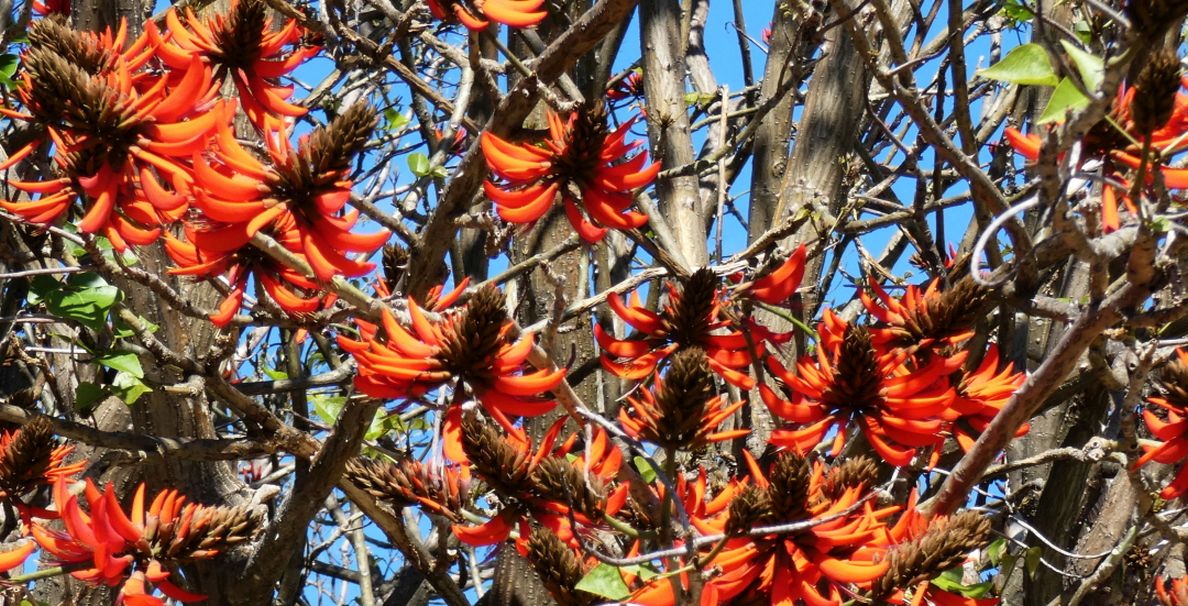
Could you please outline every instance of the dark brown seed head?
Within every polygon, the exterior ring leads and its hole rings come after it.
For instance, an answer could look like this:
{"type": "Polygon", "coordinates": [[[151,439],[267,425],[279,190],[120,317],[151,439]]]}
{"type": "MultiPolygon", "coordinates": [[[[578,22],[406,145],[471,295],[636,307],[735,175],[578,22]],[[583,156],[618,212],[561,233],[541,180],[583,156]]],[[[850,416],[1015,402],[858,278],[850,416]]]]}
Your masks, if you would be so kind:
{"type": "Polygon", "coordinates": [[[545,586],[560,606],[586,606],[594,601],[594,595],[575,589],[578,583],[584,575],[586,571],[574,551],[556,536],[551,530],[544,528],[534,528],[527,543],[527,556],[545,586]]]}
{"type": "Polygon", "coordinates": [[[410,257],[408,249],[394,243],[389,243],[384,246],[382,250],[382,266],[386,282],[392,289],[397,288],[407,269],[410,257]]]}
{"type": "Polygon", "coordinates": [[[1188,14],[1188,1],[1182,0],[1130,0],[1126,3],[1125,11],[1133,26],[1137,31],[1149,36],[1157,36],[1166,31],[1173,24],[1188,14]]]}
{"type": "Polygon", "coordinates": [[[591,486],[585,479],[582,471],[562,457],[550,457],[543,460],[533,472],[532,480],[537,494],[544,499],[560,502],[570,506],[577,512],[591,518],[601,517],[602,509],[601,486],[591,486]]]}
{"type": "Polygon", "coordinates": [[[926,299],[924,315],[918,319],[919,337],[942,339],[967,330],[977,322],[990,295],[990,290],[979,285],[971,277],[967,276],[936,296],[926,299]]]}
{"type": "Polygon", "coordinates": [[[879,369],[876,353],[873,347],[869,330],[862,326],[850,324],[846,328],[835,365],[833,385],[825,395],[825,399],[832,407],[859,412],[874,409],[882,404],[883,399],[880,393],[882,375],[879,369]]]}
{"type": "Polygon", "coordinates": [[[570,132],[565,154],[554,160],[554,171],[558,176],[581,186],[585,185],[592,179],[597,168],[602,165],[601,154],[607,131],[605,106],[600,101],[584,106],[577,114],[570,132]]]}
{"type": "Polygon", "coordinates": [[[19,429],[15,430],[15,435],[0,454],[0,495],[15,499],[33,489],[44,480],[46,472],[50,466],[53,452],[57,445],[52,433],[52,427],[49,421],[43,417],[37,417],[19,429]]]}
{"type": "Polygon", "coordinates": [[[116,149],[126,149],[134,140],[135,131],[121,124],[125,118],[119,94],[66,58],[47,48],[32,48],[25,54],[23,64],[32,81],[30,111],[38,122],[49,124],[63,124],[92,136],[99,142],[116,149]]]}
{"type": "Polygon", "coordinates": [[[670,369],[656,393],[656,407],[661,417],[656,430],[657,436],[645,436],[665,448],[685,448],[694,443],[698,436],[707,403],[716,396],[713,375],[703,350],[699,348],[689,348],[680,350],[670,358],[670,369]]]}
{"type": "Polygon", "coordinates": [[[1169,404],[1182,408],[1188,408],[1188,366],[1179,360],[1175,360],[1163,367],[1158,376],[1156,385],[1169,404]]]}
{"type": "Polygon", "coordinates": [[[395,509],[411,505],[424,504],[422,498],[438,506],[432,510],[451,519],[461,508],[461,494],[457,487],[446,486],[440,477],[430,472],[429,468],[412,459],[403,459],[397,462],[357,458],[349,460],[344,475],[357,486],[395,509]]]}
{"type": "Polygon", "coordinates": [[[493,360],[503,343],[501,332],[508,319],[503,294],[492,285],[479,291],[472,297],[459,317],[454,320],[449,337],[437,355],[451,371],[455,372],[475,388],[482,388],[490,384],[494,377],[493,360]]]}
{"type": "Polygon", "coordinates": [[[377,123],[377,115],[375,110],[370,104],[360,101],[348,107],[325,126],[315,130],[310,136],[307,144],[304,148],[307,162],[315,176],[332,181],[338,180],[341,174],[349,170],[355,157],[363,151],[377,123]]]}
{"type": "Polygon", "coordinates": [[[703,268],[696,271],[686,279],[679,294],[668,306],[664,318],[669,330],[671,339],[682,347],[700,346],[710,329],[711,316],[716,301],[718,278],[711,270],[703,268]]]}
{"type": "Polygon", "coordinates": [[[76,66],[88,74],[95,75],[112,64],[112,55],[85,34],[70,27],[65,15],[55,14],[30,22],[28,37],[30,48],[47,50],[60,56],[68,62],[76,66]]]}
{"type": "Polygon", "coordinates": [[[732,536],[740,536],[746,534],[754,527],[771,518],[773,514],[772,503],[767,491],[763,490],[752,484],[747,486],[733,498],[730,504],[727,522],[725,530],[726,534],[732,536]]]}
{"type": "Polygon", "coordinates": [[[769,486],[767,490],[773,511],[779,522],[795,522],[805,517],[810,486],[809,480],[811,471],[809,463],[803,456],[795,453],[786,453],[778,458],[769,472],[769,486]]]}
{"type": "Polygon", "coordinates": [[[878,476],[878,467],[874,460],[866,456],[848,457],[844,462],[832,467],[826,471],[822,487],[822,496],[830,500],[835,500],[841,497],[848,488],[869,488],[876,483],[878,476]]]}
{"type": "Polygon", "coordinates": [[[220,67],[227,70],[234,70],[242,68],[251,68],[261,56],[261,40],[267,16],[267,8],[263,0],[236,0],[222,27],[213,30],[220,67]]]}
{"type": "Polygon", "coordinates": [[[1181,87],[1181,65],[1178,57],[1173,50],[1165,48],[1152,54],[1148,63],[1144,66],[1137,79],[1131,109],[1131,115],[1137,132],[1147,135],[1164,126],[1170,118],[1174,108],[1176,96],[1181,87]]]}
{"type": "Polygon", "coordinates": [[[504,496],[514,496],[523,492],[527,487],[527,453],[521,452],[506,442],[498,430],[489,423],[483,421],[476,415],[471,414],[464,417],[462,423],[462,445],[464,451],[474,468],[474,472],[498,493],[504,496]]]}
{"type": "Polygon", "coordinates": [[[964,511],[950,518],[937,521],[919,538],[896,547],[889,553],[889,567],[882,577],[875,581],[872,591],[875,596],[885,596],[897,589],[907,588],[934,577],[961,564],[969,552],[983,547],[989,543],[991,528],[989,520],[972,511],[964,511]]]}

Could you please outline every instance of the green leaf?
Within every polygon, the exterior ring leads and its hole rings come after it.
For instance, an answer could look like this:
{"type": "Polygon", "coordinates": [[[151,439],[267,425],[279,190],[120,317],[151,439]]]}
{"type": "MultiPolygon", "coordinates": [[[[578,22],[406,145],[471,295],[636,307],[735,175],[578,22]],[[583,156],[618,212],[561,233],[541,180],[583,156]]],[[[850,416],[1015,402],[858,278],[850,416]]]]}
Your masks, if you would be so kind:
{"type": "Polygon", "coordinates": [[[943,590],[951,593],[955,593],[970,598],[981,598],[988,595],[993,586],[993,582],[989,581],[972,585],[965,585],[963,582],[963,571],[960,567],[945,571],[930,582],[943,590]]]}
{"type": "Polygon", "coordinates": [[[626,584],[623,580],[619,569],[605,563],[601,563],[583,577],[576,585],[576,589],[613,600],[620,601],[630,596],[630,591],[626,584]]]}
{"type": "Polygon", "coordinates": [[[1026,550],[1024,563],[1029,578],[1034,578],[1035,575],[1041,562],[1042,552],[1042,548],[1035,546],[1026,550]]]}
{"type": "Polygon", "coordinates": [[[146,385],[137,377],[127,372],[118,372],[112,384],[113,392],[121,398],[128,405],[134,404],[141,396],[152,391],[152,389],[146,385]]]}
{"type": "Polygon", "coordinates": [[[128,352],[115,352],[98,358],[97,362],[102,365],[122,373],[126,373],[139,380],[145,376],[139,359],[136,354],[128,352]]]}
{"type": "Polygon", "coordinates": [[[1047,52],[1041,45],[1032,43],[1019,46],[1014,49],[998,63],[978,72],[984,78],[1018,84],[1033,85],[1055,86],[1059,80],[1051,65],[1047,52]]]}
{"type": "MultiPolygon", "coordinates": [[[[124,321],[119,317],[112,317],[113,333],[116,338],[129,338],[134,337],[135,333],[130,325],[124,321]]],[[[139,323],[147,329],[151,333],[155,333],[159,330],[159,326],[151,322],[143,316],[138,315],[139,323]]]]}
{"type": "Polygon", "coordinates": [[[106,323],[109,310],[119,298],[121,292],[114,286],[110,285],[95,273],[74,273],[64,282],[47,275],[37,276],[30,283],[31,295],[29,299],[30,304],[44,303],[51,314],[64,318],[74,320],[85,326],[94,330],[100,330],[106,323]]]}
{"type": "Polygon", "coordinates": [[[77,410],[82,411],[90,410],[93,406],[102,400],[106,394],[104,388],[96,384],[88,382],[82,382],[76,387],[75,400],[74,404],[77,410]]]}
{"type": "MultiPolygon", "coordinates": [[[[372,441],[377,439],[388,432],[389,427],[386,421],[388,417],[387,412],[381,409],[376,411],[368,430],[365,435],[365,440],[372,441]]],[[[398,418],[400,415],[392,415],[398,418]]]]}
{"type": "Polygon", "coordinates": [[[1086,88],[1091,92],[1096,91],[1100,84],[1104,74],[1104,64],[1103,60],[1080,48],[1066,40],[1060,40],[1061,44],[1072,60],[1076,67],[1086,88]]]}
{"type": "Polygon", "coordinates": [[[310,394],[310,401],[314,408],[315,413],[326,425],[334,425],[337,421],[345,404],[346,400],[346,396],[331,396],[320,394],[310,394]]]}
{"type": "Polygon", "coordinates": [[[280,380],[289,378],[287,372],[278,369],[266,368],[262,368],[262,372],[271,380],[280,380]]]}
{"type": "Polygon", "coordinates": [[[412,153],[408,159],[408,164],[411,172],[418,177],[423,177],[430,174],[431,168],[429,159],[424,153],[412,153]]]}
{"type": "Polygon", "coordinates": [[[383,111],[384,120],[384,124],[383,128],[387,131],[392,131],[403,130],[411,121],[409,117],[401,113],[396,108],[390,108],[383,111]]]}
{"type": "Polygon", "coordinates": [[[7,83],[11,83],[17,69],[18,63],[18,56],[13,54],[0,54],[0,79],[7,83]]]}
{"type": "Polygon", "coordinates": [[[656,471],[646,459],[640,456],[635,456],[634,458],[635,468],[639,471],[641,478],[644,482],[649,484],[655,481],[656,477],[656,471]]]}
{"type": "Polygon", "coordinates": [[[992,542],[987,548],[987,553],[990,563],[994,566],[998,566],[1002,560],[1002,557],[1006,548],[1006,538],[1000,537],[992,542]]]}
{"type": "Polygon", "coordinates": [[[1065,119],[1068,112],[1081,109],[1089,105],[1089,100],[1076,86],[1070,79],[1066,78],[1061,80],[1052,93],[1047,105],[1037,120],[1038,125],[1065,119]]]}
{"type": "Polygon", "coordinates": [[[1008,0],[999,12],[1003,17],[1012,22],[1014,27],[1018,27],[1021,23],[1030,21],[1035,16],[1032,10],[1018,0],[1008,0]]]}

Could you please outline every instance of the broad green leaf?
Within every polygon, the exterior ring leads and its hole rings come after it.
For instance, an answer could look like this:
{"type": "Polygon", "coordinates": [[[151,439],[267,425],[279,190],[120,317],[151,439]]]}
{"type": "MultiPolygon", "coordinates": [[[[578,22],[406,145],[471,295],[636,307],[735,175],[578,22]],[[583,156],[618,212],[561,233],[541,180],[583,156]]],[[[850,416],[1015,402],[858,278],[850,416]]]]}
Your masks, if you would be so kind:
{"type": "Polygon", "coordinates": [[[82,411],[89,410],[106,396],[103,388],[96,384],[88,382],[80,382],[76,389],[75,400],[74,404],[77,410],[82,411]]]}
{"type": "Polygon", "coordinates": [[[127,372],[119,372],[113,381],[112,386],[113,391],[128,405],[134,404],[142,395],[149,393],[153,390],[146,385],[137,377],[127,372]]]}
{"type": "Polygon", "coordinates": [[[310,394],[310,402],[314,408],[315,413],[326,425],[334,425],[337,421],[345,404],[346,400],[345,396],[331,396],[320,394],[310,394]]]}
{"type": "Polygon", "coordinates": [[[963,584],[963,572],[961,568],[955,568],[946,571],[932,580],[932,584],[945,591],[961,595],[970,598],[980,598],[988,595],[993,586],[993,582],[985,582],[972,585],[967,585],[963,584]]]}
{"type": "MultiPolygon", "coordinates": [[[[130,325],[117,316],[112,318],[113,331],[115,338],[130,338],[134,336],[135,332],[130,325]]],[[[151,322],[143,316],[138,315],[139,323],[147,329],[151,333],[155,333],[159,330],[159,326],[151,322]]]]}
{"type": "Polygon", "coordinates": [[[1104,73],[1104,63],[1102,59],[1091,54],[1066,40],[1061,40],[1061,44],[1072,60],[1076,67],[1086,88],[1091,92],[1097,91],[1104,73]]]}
{"type": "Polygon", "coordinates": [[[30,304],[44,303],[51,314],[76,321],[93,330],[100,330],[106,323],[108,313],[112,305],[118,300],[120,293],[116,287],[108,284],[97,274],[87,272],[70,275],[66,281],[60,281],[48,275],[37,276],[30,283],[31,295],[29,299],[30,304]]]}
{"type": "Polygon", "coordinates": [[[635,456],[634,461],[636,469],[639,471],[641,478],[645,483],[650,484],[656,480],[656,471],[646,459],[640,456],[635,456]]]}
{"type": "Polygon", "coordinates": [[[1018,46],[999,62],[977,73],[984,78],[1018,84],[1054,86],[1059,83],[1059,79],[1052,67],[1047,52],[1041,45],[1032,43],[1018,46]]]}
{"type": "Polygon", "coordinates": [[[1068,112],[1082,109],[1089,104],[1089,100],[1076,86],[1070,79],[1066,78],[1061,80],[1052,93],[1047,105],[1037,120],[1038,125],[1062,120],[1066,118],[1068,112]]]}
{"type": "MultiPolygon", "coordinates": [[[[388,427],[386,420],[388,416],[386,411],[379,409],[376,413],[365,435],[365,439],[369,441],[375,440],[387,433],[388,427]]],[[[394,415],[398,418],[400,415],[394,415]]]]}
{"type": "Polygon", "coordinates": [[[429,158],[424,153],[412,153],[408,158],[408,163],[410,171],[415,175],[419,177],[427,176],[431,171],[429,158]]]}
{"type": "Polygon", "coordinates": [[[1042,548],[1035,546],[1026,550],[1024,558],[1025,567],[1029,578],[1034,578],[1035,575],[1041,562],[1042,552],[1042,548]]]}
{"type": "Polygon", "coordinates": [[[278,369],[266,368],[262,368],[262,372],[271,380],[280,380],[289,378],[287,372],[278,369]]]}
{"type": "Polygon", "coordinates": [[[6,83],[11,83],[17,68],[18,63],[18,59],[17,55],[11,54],[0,54],[0,80],[6,83]]]}
{"type": "Polygon", "coordinates": [[[998,566],[1006,549],[1006,539],[1000,536],[987,547],[987,553],[990,563],[994,566],[998,566]]]}
{"type": "Polygon", "coordinates": [[[630,591],[626,584],[623,580],[619,569],[605,563],[601,563],[583,577],[576,585],[576,589],[613,600],[623,600],[630,595],[630,591]]]}
{"type": "Polygon", "coordinates": [[[136,354],[128,352],[114,352],[98,358],[97,362],[104,366],[120,372],[127,373],[135,378],[140,379],[144,377],[144,373],[139,359],[136,354]]]}

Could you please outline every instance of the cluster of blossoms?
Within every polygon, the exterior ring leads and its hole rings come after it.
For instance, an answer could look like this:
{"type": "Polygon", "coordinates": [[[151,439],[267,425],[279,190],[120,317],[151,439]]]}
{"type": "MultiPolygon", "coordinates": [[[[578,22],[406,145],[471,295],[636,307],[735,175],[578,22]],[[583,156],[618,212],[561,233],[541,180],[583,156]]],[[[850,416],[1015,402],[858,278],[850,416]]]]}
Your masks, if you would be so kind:
{"type": "Polygon", "coordinates": [[[141,36],[129,42],[123,27],[116,33],[91,34],[72,30],[60,16],[33,22],[17,93],[21,106],[0,112],[26,123],[39,136],[12,154],[0,169],[15,165],[41,146],[50,150],[54,169],[37,180],[8,182],[34,199],[0,204],[32,224],[50,224],[79,212],[78,231],[106,237],[117,250],[163,241],[176,266],[170,272],[213,281],[226,297],[211,318],[219,327],[228,324],[241,307],[251,278],[281,310],[300,316],[324,305],[323,284],[336,276],[362,276],[374,267],[359,256],[371,254],[387,240],[389,232],[357,233],[358,211],[348,209],[353,161],[362,152],[377,118],[365,103],[348,108],[294,146],[290,141],[293,120],[307,111],[289,100],[294,89],[280,80],[319,51],[293,19],[275,27],[262,0],[236,0],[226,13],[200,18],[191,11],[168,10],[163,31],[150,20],[141,36]],[[292,256],[312,267],[312,277],[274,260],[251,243],[257,233],[271,237],[292,256]],[[237,107],[245,114],[266,151],[263,158],[243,147],[230,123],[237,107]],[[231,101],[221,96],[224,83],[231,83],[238,94],[231,101]]]}
{"type": "MultiPolygon", "coordinates": [[[[1135,169],[1144,164],[1143,153],[1147,153],[1145,182],[1152,182],[1151,173],[1157,171],[1161,174],[1164,186],[1170,189],[1188,189],[1188,169],[1170,166],[1176,157],[1188,147],[1188,96],[1181,91],[1188,81],[1182,74],[1179,57],[1169,49],[1152,56],[1131,86],[1123,85],[1119,88],[1109,116],[1093,128],[1083,139],[1082,163],[1092,160],[1100,162],[1104,184],[1102,188],[1100,212],[1102,229],[1106,233],[1118,230],[1123,221],[1119,206],[1119,199],[1131,216],[1138,216],[1138,208],[1130,196],[1131,185],[1126,174],[1126,169],[1135,169]]],[[[1006,139],[1017,152],[1033,161],[1038,159],[1042,142],[1040,135],[1034,133],[1025,135],[1013,127],[1005,130],[1006,139]]]]}
{"type": "Polygon", "coordinates": [[[253,516],[243,507],[205,506],[186,502],[186,497],[171,489],[160,491],[146,507],[146,489],[143,483],[136,488],[129,510],[123,508],[110,482],[101,489],[87,478],[80,496],[71,493],[71,487],[78,484],[75,477],[87,465],[85,460],[66,462],[73,448],[54,439],[49,421],[40,416],[20,428],[0,433],[0,503],[13,507],[21,514],[23,539],[16,549],[0,552],[0,573],[18,569],[40,547],[47,560],[70,571],[72,577],[90,584],[120,587],[115,603],[133,606],[164,606],[164,601],[152,595],[154,588],[170,598],[182,602],[201,601],[205,596],[182,589],[178,566],[200,560],[206,560],[251,538],[256,526],[253,516]],[[44,497],[45,487],[52,487],[52,508],[33,504],[44,497]]]}
{"type": "Polygon", "coordinates": [[[635,121],[630,119],[611,132],[608,127],[605,109],[600,102],[564,118],[550,111],[548,115],[548,137],[538,142],[511,142],[489,132],[480,134],[480,142],[489,168],[498,180],[484,182],[484,189],[500,217],[512,224],[532,224],[552,209],[559,194],[566,215],[575,230],[586,242],[599,242],[610,229],[635,229],[647,224],[647,216],[632,209],[635,192],[651,184],[659,172],[659,164],[648,164],[646,152],[636,152],[643,142],[626,143],[626,137],[635,121]]]}
{"type": "Polygon", "coordinates": [[[1158,442],[1152,445],[1145,445],[1146,451],[1135,463],[1136,468],[1152,461],[1177,467],[1174,477],[1160,492],[1161,497],[1169,500],[1181,497],[1188,491],[1188,450],[1188,349],[1177,349],[1175,360],[1163,367],[1156,383],[1157,395],[1147,399],[1154,406],[1143,410],[1142,415],[1148,429],[1158,442]]]}
{"type": "MultiPolygon", "coordinates": [[[[913,496],[905,506],[878,502],[879,467],[872,459],[852,456],[829,463],[817,447],[833,433],[834,457],[849,434],[859,430],[882,460],[903,467],[927,449],[934,456],[948,437],[968,448],[1023,380],[990,349],[973,365],[968,343],[987,294],[966,279],[942,290],[939,282],[907,287],[902,297],[893,297],[875,282],[862,297],[873,323],[846,322],[826,310],[816,351],[788,370],[775,357],[794,337],[756,321],[754,309],[793,307],[808,254],[802,246],[766,271],[724,279],[706,269],[667,284],[658,312],[645,308],[639,296],[608,295],[608,306],[636,333],[620,338],[598,325],[593,329],[605,370],[636,385],[618,407],[618,425],[627,436],[663,452],[669,482],[641,481],[604,428],[594,426],[563,439],[565,416],[537,437],[517,420],[552,412],[565,372],[529,363],[533,337],[518,334],[499,291],[486,287],[461,300],[460,290],[419,301],[410,297],[382,312],[379,325],[359,320],[357,337],[341,335],[338,342],[358,361],[357,390],[379,399],[422,402],[440,412],[442,462],[426,464],[412,460],[351,462],[348,477],[375,496],[395,507],[415,506],[450,523],[457,538],[468,545],[514,547],[531,562],[549,590],[563,603],[590,604],[598,600],[578,584],[597,563],[590,553],[616,534],[627,557],[639,555],[651,541],[667,536],[677,548],[692,538],[671,535],[675,503],[703,541],[688,549],[701,577],[698,589],[703,604],[750,603],[840,605],[850,594],[890,603],[979,606],[997,603],[953,593],[931,582],[989,542],[989,522],[969,512],[949,518],[926,518],[916,510],[913,496]],[[731,477],[711,480],[686,457],[716,443],[746,438],[750,430],[730,425],[745,402],[731,402],[720,390],[723,383],[758,392],[773,414],[784,421],[759,461],[743,448],[746,465],[731,477]]],[[[692,572],[663,565],[657,577],[621,570],[632,603],[655,605],[682,603],[681,593],[693,590],[692,572]]]]}

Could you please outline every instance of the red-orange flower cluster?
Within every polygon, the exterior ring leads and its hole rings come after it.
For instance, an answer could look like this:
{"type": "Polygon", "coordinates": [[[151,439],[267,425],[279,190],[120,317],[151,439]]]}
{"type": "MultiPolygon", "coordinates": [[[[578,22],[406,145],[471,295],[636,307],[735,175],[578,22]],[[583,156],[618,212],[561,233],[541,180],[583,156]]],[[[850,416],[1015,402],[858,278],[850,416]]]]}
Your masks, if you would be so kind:
{"type": "Polygon", "coordinates": [[[1161,395],[1148,398],[1150,403],[1166,411],[1166,421],[1149,408],[1142,413],[1148,429],[1154,437],[1162,442],[1157,446],[1147,448],[1143,456],[1134,465],[1139,467],[1151,461],[1178,466],[1174,478],[1159,494],[1165,499],[1174,499],[1183,495],[1188,489],[1188,443],[1188,349],[1181,348],[1176,351],[1177,358],[1163,369],[1158,385],[1161,395]]]}
{"type": "Polygon", "coordinates": [[[171,8],[165,13],[166,33],[162,34],[152,19],[146,23],[146,34],[162,63],[173,69],[182,69],[197,57],[213,68],[218,79],[230,78],[238,92],[241,107],[251,122],[262,131],[274,130],[284,124],[285,119],[305,115],[306,109],[286,101],[292,94],[292,87],[279,85],[278,80],[318,53],[319,47],[301,44],[304,33],[295,20],[287,20],[280,28],[274,27],[263,0],[234,0],[227,14],[213,14],[203,19],[196,16],[192,9],[186,7],[184,17],[179,17],[177,9],[171,8]]]}
{"type": "Polygon", "coordinates": [[[548,113],[549,137],[538,143],[514,143],[487,132],[482,133],[480,141],[488,166],[501,183],[485,181],[484,189],[500,216],[510,223],[533,223],[551,209],[558,194],[562,197],[566,214],[575,230],[588,242],[597,242],[605,236],[608,228],[629,229],[640,227],[648,222],[645,214],[630,210],[635,191],[649,185],[659,172],[659,164],[648,165],[646,152],[631,155],[643,142],[626,143],[626,137],[634,120],[629,120],[612,133],[608,133],[605,112],[601,105],[563,119],[552,112],[548,113]]]}
{"type": "MultiPolygon", "coordinates": [[[[935,280],[926,289],[910,285],[902,297],[893,298],[879,285],[871,281],[872,296],[862,292],[861,299],[876,323],[870,327],[844,322],[827,309],[819,326],[820,341],[815,355],[800,358],[793,373],[772,357],[767,360],[768,370],[784,386],[782,395],[767,385],[760,385],[760,394],[772,413],[792,425],[773,434],[772,441],[806,453],[836,428],[832,453],[839,454],[851,422],[860,430],[878,453],[894,465],[907,465],[921,449],[939,447],[949,434],[968,449],[1025,379],[1022,373],[1014,373],[1010,365],[1001,369],[997,349],[992,345],[977,368],[967,371],[962,366],[970,352],[961,348],[970,335],[986,293],[967,279],[942,292],[935,280]]],[[[1019,431],[1020,436],[1028,430],[1025,424],[1019,431]]]]}
{"type": "Polygon", "coordinates": [[[624,339],[616,339],[597,324],[594,328],[595,337],[602,350],[601,363],[605,369],[622,378],[637,380],[650,376],[665,359],[680,349],[695,347],[703,349],[708,357],[708,364],[724,379],[743,389],[750,389],[755,381],[748,373],[753,351],[757,356],[763,353],[763,342],[753,342],[729,320],[722,317],[721,308],[726,292],[718,287],[719,279],[711,271],[703,269],[695,272],[685,280],[680,289],[672,282],[667,283],[668,301],[659,314],[643,307],[637,292],[632,294],[631,305],[625,304],[621,296],[613,292],[608,295],[607,302],[613,311],[640,334],[624,339]]]}
{"type": "Polygon", "coordinates": [[[1161,606],[1188,606],[1188,577],[1182,577],[1174,579],[1162,577],[1156,577],[1154,585],[1156,596],[1161,606]]]}
{"type": "Polygon", "coordinates": [[[266,139],[271,162],[263,164],[239,145],[229,128],[220,128],[211,161],[198,153],[194,157],[195,206],[204,213],[205,223],[187,227],[185,241],[167,237],[167,249],[178,266],[171,273],[207,277],[226,275],[232,290],[211,320],[224,326],[241,305],[249,276],[254,274],[270,297],[288,313],[307,313],[319,309],[318,283],[271,259],[248,244],[257,232],[267,233],[294,256],[309,263],[317,280],[328,281],[335,276],[360,276],[374,269],[374,264],[350,257],[354,253],[372,253],[391,235],[385,230],[370,234],[353,233],[359,212],[345,209],[350,197],[351,182],[347,174],[353,159],[365,143],[375,122],[375,112],[362,103],[349,107],[326,126],[316,130],[295,149],[290,146],[285,126],[266,139]]]}
{"type": "Polygon", "coordinates": [[[515,28],[530,27],[539,23],[548,15],[543,9],[544,0],[427,0],[431,12],[435,18],[444,21],[456,21],[461,23],[469,30],[478,31],[489,28],[491,20],[515,28]]]}
{"type": "Polygon", "coordinates": [[[508,416],[538,416],[551,411],[557,403],[540,396],[556,387],[563,380],[565,369],[539,369],[529,372],[526,361],[534,345],[534,338],[528,334],[514,339],[511,333],[514,325],[507,317],[503,295],[493,287],[476,292],[465,305],[444,310],[435,321],[411,298],[406,299],[412,332],[405,328],[387,308],[382,311],[385,338],[381,340],[374,325],[360,323],[361,341],[339,336],[338,343],[354,356],[360,366],[354,383],[361,392],[377,398],[402,399],[419,397],[427,392],[457,381],[453,401],[445,412],[443,422],[444,451],[455,462],[465,461],[461,428],[463,402],[470,398],[476,398],[491,416],[509,431],[513,429],[508,416]]]}
{"type": "Polygon", "coordinates": [[[530,519],[552,531],[561,541],[574,542],[575,528],[571,520],[583,527],[600,526],[601,516],[616,514],[627,498],[627,487],[622,485],[612,491],[607,490],[622,465],[622,453],[610,442],[606,430],[596,429],[587,450],[570,461],[567,457],[574,448],[576,434],[554,449],[565,419],[555,422],[534,450],[525,432],[514,428],[503,437],[494,427],[471,416],[463,420],[463,447],[476,475],[498,494],[504,506],[486,522],[475,525],[454,525],[453,532],[460,540],[474,546],[490,545],[506,540],[514,529],[519,529],[521,548],[530,534],[530,519]]]}
{"type": "Polygon", "coordinates": [[[145,503],[145,488],[142,483],[135,492],[130,510],[126,513],[120,504],[110,483],[102,491],[88,479],[84,495],[88,511],[84,511],[77,496],[69,494],[66,481],[60,480],[54,486],[54,501],[64,526],[63,530],[52,529],[39,523],[32,524],[32,535],[40,547],[61,564],[69,565],[75,578],[93,584],[122,585],[123,602],[130,604],[163,604],[160,600],[151,596],[145,586],[146,580],[169,597],[182,602],[200,601],[204,596],[186,591],[173,582],[169,569],[176,563],[211,558],[224,549],[248,539],[252,531],[252,518],[244,508],[210,507],[189,503],[175,490],[166,490],[157,494],[146,510],[145,503]]]}
{"type": "MultiPolygon", "coordinates": [[[[1109,117],[1093,128],[1083,140],[1088,158],[1100,159],[1107,184],[1102,188],[1101,215],[1103,231],[1110,232],[1118,229],[1122,222],[1118,204],[1119,197],[1133,216],[1138,210],[1126,191],[1131,187],[1122,169],[1139,167],[1142,146],[1149,143],[1151,151],[1158,153],[1161,161],[1148,164],[1148,171],[1157,170],[1162,174],[1165,187],[1173,189],[1188,189],[1188,169],[1171,167],[1170,160],[1188,146],[1188,96],[1180,90],[1188,84],[1188,78],[1182,78],[1179,58],[1171,50],[1155,54],[1140,73],[1134,84],[1120,86],[1109,117]]],[[[1006,128],[1005,139],[1018,153],[1033,161],[1038,159],[1042,140],[1036,133],[1026,135],[1013,128],[1006,128]]]]}

